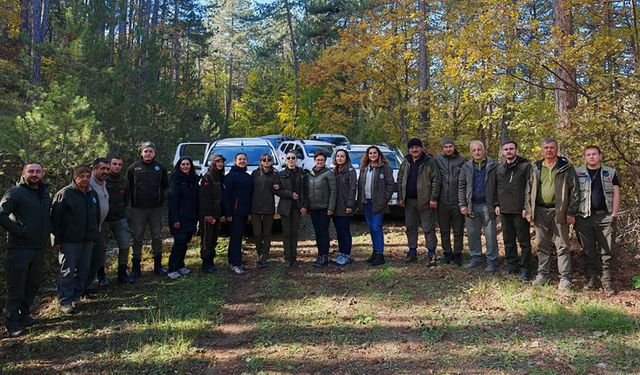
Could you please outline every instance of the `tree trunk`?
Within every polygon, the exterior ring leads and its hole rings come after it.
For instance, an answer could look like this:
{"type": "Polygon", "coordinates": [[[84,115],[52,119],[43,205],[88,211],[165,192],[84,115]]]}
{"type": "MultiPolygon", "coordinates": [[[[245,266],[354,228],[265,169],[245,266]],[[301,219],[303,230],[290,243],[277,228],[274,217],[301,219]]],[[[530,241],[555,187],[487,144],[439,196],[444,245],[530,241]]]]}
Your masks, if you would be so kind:
{"type": "Polygon", "coordinates": [[[553,0],[554,24],[556,30],[558,50],[556,52],[559,67],[556,69],[555,90],[555,95],[556,109],[560,119],[560,125],[565,128],[570,128],[572,124],[571,111],[576,108],[577,104],[576,77],[576,68],[563,60],[562,56],[570,46],[567,41],[573,32],[573,19],[569,0],[553,0]]]}
{"type": "Polygon", "coordinates": [[[420,74],[419,83],[420,131],[421,136],[426,137],[430,129],[430,92],[429,88],[430,82],[430,76],[429,71],[430,59],[428,51],[427,38],[428,21],[427,0],[418,0],[418,4],[420,17],[419,38],[419,66],[420,74]]]}
{"type": "Polygon", "coordinates": [[[296,41],[293,27],[292,16],[290,6],[288,0],[284,0],[285,12],[286,10],[287,23],[290,36],[291,51],[292,55],[294,72],[295,84],[294,102],[293,117],[293,122],[292,126],[295,133],[297,125],[297,121],[299,100],[300,93],[299,74],[300,69],[298,57],[296,41]]]}

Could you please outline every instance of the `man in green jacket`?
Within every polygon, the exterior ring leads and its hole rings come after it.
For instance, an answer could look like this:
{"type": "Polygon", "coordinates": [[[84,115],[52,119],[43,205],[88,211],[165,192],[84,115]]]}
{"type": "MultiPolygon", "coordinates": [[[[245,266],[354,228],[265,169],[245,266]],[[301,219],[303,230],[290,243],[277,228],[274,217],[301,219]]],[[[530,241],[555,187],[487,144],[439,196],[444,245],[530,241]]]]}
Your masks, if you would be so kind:
{"type": "Polygon", "coordinates": [[[595,290],[597,286],[599,273],[601,272],[601,282],[603,290],[608,297],[615,294],[611,279],[610,268],[615,228],[615,221],[620,208],[620,190],[618,178],[615,169],[602,164],[602,156],[600,148],[596,146],[588,146],[584,152],[586,164],[576,169],[579,186],[580,196],[578,212],[576,219],[575,228],[584,251],[585,259],[585,270],[587,277],[586,290],[595,290]]]}
{"type": "Polygon", "coordinates": [[[441,184],[439,171],[434,158],[424,152],[422,143],[420,139],[414,138],[408,141],[408,153],[402,161],[398,175],[398,204],[405,209],[406,232],[409,250],[404,261],[408,263],[417,260],[418,230],[418,225],[421,224],[425,235],[425,242],[427,249],[427,267],[434,267],[436,263],[436,252],[437,241],[435,233],[436,216],[434,212],[437,208],[441,184]]]}
{"type": "Polygon", "coordinates": [[[573,287],[570,280],[571,264],[569,242],[569,225],[575,224],[575,219],[578,209],[578,187],[575,169],[566,158],[558,156],[558,141],[554,138],[545,138],[542,143],[543,160],[536,161],[534,171],[534,182],[531,186],[528,194],[530,206],[536,208],[526,215],[526,220],[535,222],[538,263],[538,274],[532,284],[537,285],[545,285],[549,279],[551,250],[552,244],[555,244],[560,281],[558,287],[559,291],[568,291],[573,287]]]}
{"type": "Polygon", "coordinates": [[[20,182],[5,193],[0,202],[0,224],[8,233],[8,247],[5,260],[5,271],[7,282],[7,291],[5,312],[6,316],[5,324],[8,334],[12,337],[20,336],[27,331],[22,327],[34,325],[38,321],[30,317],[30,307],[36,295],[40,285],[44,262],[44,254],[51,230],[51,223],[49,214],[50,206],[50,199],[48,185],[43,182],[44,174],[44,167],[38,162],[30,162],[24,165],[20,182]]]}

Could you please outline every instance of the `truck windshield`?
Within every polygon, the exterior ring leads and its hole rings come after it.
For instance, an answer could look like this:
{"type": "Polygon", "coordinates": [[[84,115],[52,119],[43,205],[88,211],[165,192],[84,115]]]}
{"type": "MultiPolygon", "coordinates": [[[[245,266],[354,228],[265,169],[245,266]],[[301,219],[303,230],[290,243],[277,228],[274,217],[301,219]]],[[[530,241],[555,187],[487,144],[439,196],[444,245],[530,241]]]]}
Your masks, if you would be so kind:
{"type": "Polygon", "coordinates": [[[247,154],[248,162],[248,166],[259,166],[260,162],[260,156],[265,153],[270,155],[273,157],[272,149],[267,146],[215,146],[210,152],[208,160],[210,165],[212,156],[215,154],[220,154],[224,156],[226,160],[225,166],[230,167],[234,164],[235,155],[241,152],[247,154]]]}

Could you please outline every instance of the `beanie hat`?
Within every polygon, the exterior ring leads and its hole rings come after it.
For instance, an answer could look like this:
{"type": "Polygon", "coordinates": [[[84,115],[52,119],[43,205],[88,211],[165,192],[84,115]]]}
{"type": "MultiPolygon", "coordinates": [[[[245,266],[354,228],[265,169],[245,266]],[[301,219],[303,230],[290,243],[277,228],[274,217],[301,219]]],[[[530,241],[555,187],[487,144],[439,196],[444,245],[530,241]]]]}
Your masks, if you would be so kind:
{"type": "Polygon", "coordinates": [[[411,138],[408,143],[407,148],[409,148],[409,149],[414,146],[423,147],[422,141],[420,139],[416,138],[411,138]]]}
{"type": "Polygon", "coordinates": [[[140,146],[140,152],[144,150],[146,148],[151,148],[155,150],[156,146],[153,142],[149,141],[144,141],[140,146]]]}
{"type": "Polygon", "coordinates": [[[91,169],[87,166],[82,165],[82,166],[75,167],[73,170],[73,177],[74,179],[84,173],[92,174],[91,173],[91,169]]]}
{"type": "Polygon", "coordinates": [[[451,137],[443,137],[440,144],[443,147],[448,144],[456,145],[455,144],[455,142],[453,138],[451,137]]]}

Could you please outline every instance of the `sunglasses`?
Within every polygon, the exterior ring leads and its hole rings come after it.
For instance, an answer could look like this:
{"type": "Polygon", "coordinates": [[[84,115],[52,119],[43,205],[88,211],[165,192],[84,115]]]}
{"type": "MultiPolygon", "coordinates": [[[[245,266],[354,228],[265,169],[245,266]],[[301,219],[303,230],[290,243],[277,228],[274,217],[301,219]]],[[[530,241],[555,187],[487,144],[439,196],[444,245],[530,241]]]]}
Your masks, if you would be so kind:
{"type": "Polygon", "coordinates": [[[294,156],[290,156],[286,157],[286,160],[294,160],[297,158],[294,156]]]}
{"type": "Polygon", "coordinates": [[[262,162],[272,162],[272,159],[268,158],[262,158],[262,162]]]}

